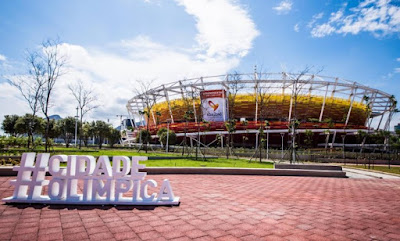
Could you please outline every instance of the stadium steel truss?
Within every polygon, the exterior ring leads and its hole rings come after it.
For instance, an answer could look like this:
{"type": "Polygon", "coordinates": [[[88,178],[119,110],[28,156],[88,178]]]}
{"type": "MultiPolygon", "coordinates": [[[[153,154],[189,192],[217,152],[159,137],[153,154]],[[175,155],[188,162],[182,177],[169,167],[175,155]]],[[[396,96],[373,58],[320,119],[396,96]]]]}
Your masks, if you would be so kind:
{"type": "MultiPolygon", "coordinates": [[[[280,73],[259,73],[255,72],[248,74],[230,74],[186,79],[162,85],[135,96],[129,100],[126,107],[131,118],[143,124],[136,128],[143,128],[145,121],[150,123],[154,137],[158,128],[167,126],[172,127],[183,123],[182,116],[182,111],[173,106],[177,101],[191,99],[192,109],[195,113],[191,123],[198,127],[193,127],[188,131],[176,131],[178,137],[185,135],[193,137],[207,135],[223,135],[228,133],[223,123],[210,123],[215,126],[211,129],[207,123],[209,129],[199,128],[204,126],[198,113],[199,109],[199,93],[204,90],[225,90],[228,97],[234,87],[241,99],[253,97],[255,103],[246,109],[246,118],[249,122],[245,128],[240,128],[241,113],[233,117],[227,117],[227,119],[236,119],[238,126],[234,134],[249,133],[259,134],[260,122],[269,119],[277,120],[271,122],[271,126],[265,129],[264,133],[289,134],[289,122],[295,118],[304,120],[296,132],[303,133],[307,130],[317,133],[323,133],[327,131],[333,134],[332,145],[335,141],[336,133],[348,134],[355,133],[360,130],[373,131],[371,125],[374,119],[374,126],[378,129],[389,130],[390,122],[396,110],[396,101],[394,96],[379,90],[351,81],[339,78],[308,74],[280,73]],[[259,97],[266,94],[280,100],[266,107],[271,109],[278,108],[280,114],[275,118],[269,114],[268,118],[261,116],[260,109],[259,97]],[[150,119],[146,121],[143,111],[147,110],[149,99],[157,107],[150,110],[150,119]],[[325,118],[337,115],[344,116],[339,122],[337,117],[330,125],[324,123],[325,118]],[[312,109],[313,123],[305,118],[304,113],[312,109]],[[158,110],[164,108],[161,121],[158,110]],[[331,103],[335,102],[342,104],[335,106],[331,103]],[[303,116],[302,118],[298,117],[300,112],[303,116]],[[329,108],[336,108],[336,110],[329,110],[329,108]],[[341,113],[336,115],[333,111],[341,113]],[[296,106],[301,109],[295,110],[296,106]]],[[[132,136],[127,138],[125,142],[134,141],[132,136]]]]}

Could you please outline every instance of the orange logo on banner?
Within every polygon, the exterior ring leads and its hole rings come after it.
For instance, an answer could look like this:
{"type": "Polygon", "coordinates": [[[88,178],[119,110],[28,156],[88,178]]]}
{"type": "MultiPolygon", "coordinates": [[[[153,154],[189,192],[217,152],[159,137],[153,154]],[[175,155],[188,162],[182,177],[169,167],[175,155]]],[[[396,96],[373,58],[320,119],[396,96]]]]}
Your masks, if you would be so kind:
{"type": "Polygon", "coordinates": [[[208,103],[210,107],[212,107],[215,112],[216,110],[219,106],[219,104],[215,104],[211,101],[208,102],[208,103]]]}

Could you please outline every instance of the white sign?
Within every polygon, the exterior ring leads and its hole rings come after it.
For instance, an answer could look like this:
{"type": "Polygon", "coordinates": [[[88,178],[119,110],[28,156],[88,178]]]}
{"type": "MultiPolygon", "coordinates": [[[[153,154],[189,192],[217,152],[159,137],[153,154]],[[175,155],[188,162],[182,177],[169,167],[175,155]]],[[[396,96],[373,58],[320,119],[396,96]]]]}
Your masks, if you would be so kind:
{"type": "Polygon", "coordinates": [[[154,188],[158,187],[157,181],[152,180],[144,180],[147,174],[138,170],[145,168],[145,165],[140,165],[138,160],[147,160],[147,157],[140,157],[136,156],[132,157],[132,162],[127,156],[114,156],[112,159],[112,167],[108,156],[100,156],[96,162],[95,157],[87,155],[81,156],[72,155],[68,156],[64,155],[55,155],[51,157],[49,153],[38,154],[35,162],[36,153],[23,153],[20,166],[12,169],[18,172],[17,179],[10,182],[15,187],[13,196],[2,200],[11,203],[35,203],[58,204],[83,204],[94,205],[98,204],[129,205],[179,205],[179,197],[174,196],[169,180],[165,179],[156,193],[149,194],[149,187],[154,188]],[[83,181],[83,187],[80,193],[78,193],[78,180],[83,181]],[[46,180],[45,178],[47,170],[52,175],[50,179],[46,180]],[[48,185],[47,195],[43,195],[44,187],[48,185]],[[66,168],[61,167],[60,163],[66,163],[66,168]]]}
{"type": "Polygon", "coordinates": [[[225,121],[227,120],[226,115],[227,117],[226,96],[226,91],[224,90],[207,90],[200,93],[201,97],[201,103],[203,115],[203,119],[207,121],[214,122],[218,122],[225,121]]]}

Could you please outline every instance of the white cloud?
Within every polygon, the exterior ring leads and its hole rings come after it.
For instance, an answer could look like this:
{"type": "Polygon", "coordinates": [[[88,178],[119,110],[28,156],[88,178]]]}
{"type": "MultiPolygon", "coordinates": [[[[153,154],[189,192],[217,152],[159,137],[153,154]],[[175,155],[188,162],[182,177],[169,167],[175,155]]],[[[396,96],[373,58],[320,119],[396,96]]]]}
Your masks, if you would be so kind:
{"type": "Polygon", "coordinates": [[[293,3],[291,2],[293,1],[288,0],[284,0],[282,1],[275,7],[273,7],[273,10],[275,10],[277,14],[287,14],[291,11],[293,3]]]}
{"type": "Polygon", "coordinates": [[[6,61],[6,57],[4,55],[0,54],[0,61],[6,61]]]}
{"type": "Polygon", "coordinates": [[[347,5],[346,3],[340,10],[331,13],[327,22],[318,24],[315,24],[316,20],[313,18],[308,26],[311,28],[311,35],[314,37],[323,37],[334,33],[343,35],[350,34],[356,35],[362,32],[367,32],[371,33],[376,37],[381,37],[400,32],[400,8],[398,5],[392,4],[390,0],[365,0],[357,6],[346,11],[347,5]]]}
{"type": "Polygon", "coordinates": [[[317,20],[322,18],[324,14],[325,13],[321,12],[320,13],[313,15],[312,19],[307,25],[307,27],[312,28],[316,22],[317,20]]]}
{"type": "Polygon", "coordinates": [[[312,29],[311,33],[313,37],[323,37],[332,34],[335,30],[336,29],[329,24],[321,24],[312,29]]]}
{"type": "Polygon", "coordinates": [[[259,35],[254,23],[248,14],[246,10],[232,0],[216,0],[212,1],[204,0],[198,0],[194,1],[188,0],[176,0],[180,5],[184,6],[186,12],[194,17],[196,21],[196,27],[198,32],[196,39],[200,53],[199,57],[210,58],[224,58],[231,55],[242,57],[246,55],[251,47],[253,39],[259,35]]]}
{"type": "Polygon", "coordinates": [[[400,62],[400,58],[395,59],[399,62],[400,62]]]}
{"type": "MultiPolygon", "coordinates": [[[[223,74],[238,66],[242,57],[246,55],[251,48],[253,41],[259,33],[247,12],[240,6],[229,0],[206,1],[191,1],[179,0],[179,4],[184,6],[186,12],[195,17],[198,32],[194,39],[195,45],[189,49],[180,49],[172,46],[168,46],[156,41],[145,35],[137,36],[131,39],[125,39],[115,43],[110,43],[107,49],[93,46],[89,48],[83,46],[65,43],[60,46],[60,51],[69,56],[69,68],[68,75],[63,76],[57,84],[55,89],[53,101],[52,114],[58,114],[63,117],[75,115],[76,103],[69,91],[68,85],[80,79],[86,85],[91,85],[101,101],[101,106],[87,118],[91,119],[114,120],[114,125],[118,124],[119,119],[114,116],[118,114],[126,114],[126,102],[134,96],[134,89],[137,80],[151,81],[154,86],[186,78],[210,75],[223,74]]],[[[13,97],[7,97],[7,102],[13,101],[18,94],[14,92],[13,97]]],[[[2,104],[0,108],[0,113],[7,113],[4,109],[2,104]]],[[[23,111],[29,111],[26,107],[23,111]]]]}
{"type": "Polygon", "coordinates": [[[299,24],[298,23],[294,25],[294,30],[295,32],[299,32],[300,31],[299,26],[299,24]]]}

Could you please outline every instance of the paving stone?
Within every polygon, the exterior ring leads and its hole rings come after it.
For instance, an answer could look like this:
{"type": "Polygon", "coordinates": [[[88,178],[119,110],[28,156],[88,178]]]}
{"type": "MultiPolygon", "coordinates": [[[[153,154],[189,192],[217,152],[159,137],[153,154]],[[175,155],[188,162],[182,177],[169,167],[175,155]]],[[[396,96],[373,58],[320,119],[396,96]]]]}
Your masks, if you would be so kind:
{"type": "MultiPolygon", "coordinates": [[[[175,195],[181,196],[181,205],[173,207],[157,207],[153,208],[139,207],[64,206],[56,208],[42,205],[0,205],[0,240],[110,240],[247,240],[400,240],[400,219],[398,215],[400,208],[400,181],[386,179],[347,179],[295,177],[246,176],[211,175],[148,175],[159,183],[166,178],[170,179],[175,195]]],[[[8,182],[16,177],[0,177],[0,199],[12,195],[12,188],[8,182]]],[[[78,183],[81,189],[83,183],[78,183]]]]}

